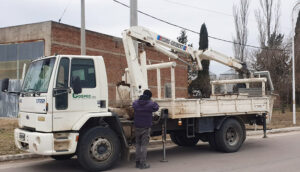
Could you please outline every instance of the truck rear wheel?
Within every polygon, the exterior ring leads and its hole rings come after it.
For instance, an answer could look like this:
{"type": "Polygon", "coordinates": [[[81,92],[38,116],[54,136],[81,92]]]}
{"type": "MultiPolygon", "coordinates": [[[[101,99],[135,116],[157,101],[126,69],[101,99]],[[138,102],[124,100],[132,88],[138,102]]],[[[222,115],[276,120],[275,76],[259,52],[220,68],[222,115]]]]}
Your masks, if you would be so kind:
{"type": "Polygon", "coordinates": [[[217,145],[215,137],[215,133],[210,133],[208,139],[209,144],[211,148],[215,150],[219,150],[217,145]]]}
{"type": "Polygon", "coordinates": [[[174,132],[170,134],[170,137],[173,142],[174,143],[178,145],[179,146],[186,146],[184,147],[194,146],[198,143],[199,139],[199,137],[187,138],[185,132],[174,132]]]}
{"type": "Polygon", "coordinates": [[[86,169],[90,171],[100,171],[105,170],[111,167],[116,162],[119,157],[120,153],[120,142],[117,135],[115,133],[112,129],[104,127],[96,127],[89,130],[85,133],[83,135],[81,139],[80,139],[78,151],[78,159],[81,165],[86,169]]]}
{"type": "Polygon", "coordinates": [[[218,150],[225,152],[235,152],[239,150],[243,142],[245,137],[245,133],[243,130],[242,124],[237,120],[232,118],[230,118],[225,121],[224,122],[221,127],[215,134],[215,139],[216,145],[218,150]]]}

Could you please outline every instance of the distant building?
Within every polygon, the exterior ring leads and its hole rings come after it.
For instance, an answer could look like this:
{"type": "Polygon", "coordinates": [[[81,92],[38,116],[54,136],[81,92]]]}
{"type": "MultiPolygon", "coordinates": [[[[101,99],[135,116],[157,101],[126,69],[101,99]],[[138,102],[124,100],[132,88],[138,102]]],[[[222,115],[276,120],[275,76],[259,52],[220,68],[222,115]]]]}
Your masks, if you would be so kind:
{"type": "Polygon", "coordinates": [[[211,81],[216,80],[217,80],[217,75],[214,73],[213,72],[209,72],[209,76],[211,81]]]}
{"type": "MultiPolygon", "coordinates": [[[[238,79],[238,74],[234,69],[230,69],[225,72],[221,74],[220,73],[219,80],[223,80],[238,79]]],[[[228,84],[227,83],[226,88],[227,93],[232,93],[233,91],[234,84],[228,84]]],[[[221,85],[219,89],[221,93],[224,93],[225,91],[225,86],[223,85],[221,85]]]]}
{"type": "Polygon", "coordinates": [[[219,79],[220,80],[225,80],[234,79],[238,79],[238,74],[234,69],[230,69],[224,72],[225,73],[220,74],[219,79]]]}

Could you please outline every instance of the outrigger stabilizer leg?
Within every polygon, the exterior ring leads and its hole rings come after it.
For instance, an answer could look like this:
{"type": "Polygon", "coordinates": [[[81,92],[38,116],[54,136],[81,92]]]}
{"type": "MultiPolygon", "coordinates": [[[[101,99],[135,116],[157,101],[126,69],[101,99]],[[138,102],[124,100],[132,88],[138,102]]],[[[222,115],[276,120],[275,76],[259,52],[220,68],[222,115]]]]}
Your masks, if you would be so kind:
{"type": "Polygon", "coordinates": [[[166,158],[166,143],[167,127],[168,111],[168,109],[162,109],[161,112],[161,117],[163,121],[162,126],[162,136],[163,152],[163,160],[162,158],[161,162],[168,162],[166,158]]]}
{"type": "Polygon", "coordinates": [[[264,113],[263,116],[263,130],[264,134],[263,138],[267,138],[267,136],[266,129],[267,131],[266,122],[266,113],[264,113]]]}

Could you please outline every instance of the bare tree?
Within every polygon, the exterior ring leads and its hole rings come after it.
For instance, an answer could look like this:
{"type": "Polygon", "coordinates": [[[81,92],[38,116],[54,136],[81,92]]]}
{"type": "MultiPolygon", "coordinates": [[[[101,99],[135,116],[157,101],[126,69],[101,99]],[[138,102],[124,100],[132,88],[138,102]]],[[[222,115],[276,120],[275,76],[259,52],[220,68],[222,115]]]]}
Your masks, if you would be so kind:
{"type": "Polygon", "coordinates": [[[259,10],[255,10],[255,15],[257,23],[258,28],[259,38],[260,45],[261,47],[265,47],[266,35],[264,24],[263,18],[261,12],[259,10]]]}
{"type": "Polygon", "coordinates": [[[276,0],[260,0],[259,7],[259,8],[255,10],[255,15],[258,27],[260,44],[264,48],[270,39],[272,33],[278,33],[279,31],[279,21],[281,13],[280,12],[281,1],[277,0],[277,2],[274,1],[276,0]]]}
{"type": "Polygon", "coordinates": [[[235,57],[242,61],[242,62],[246,62],[246,47],[248,36],[248,31],[247,26],[248,22],[249,10],[249,0],[240,0],[239,5],[240,6],[233,5],[233,11],[234,21],[236,33],[234,38],[233,39],[234,43],[235,42],[239,44],[234,44],[234,53],[235,57]]]}
{"type": "Polygon", "coordinates": [[[289,40],[284,41],[284,35],[280,33],[279,29],[280,25],[280,12],[281,0],[259,0],[259,8],[255,10],[255,14],[258,27],[259,40],[261,45],[262,50],[252,51],[255,58],[253,65],[256,70],[269,70],[274,84],[275,90],[279,95],[280,104],[283,109],[286,104],[291,103],[287,100],[290,100],[289,96],[290,88],[285,86],[292,82],[290,77],[291,71],[291,63],[289,54],[291,49],[291,45],[289,40]]]}

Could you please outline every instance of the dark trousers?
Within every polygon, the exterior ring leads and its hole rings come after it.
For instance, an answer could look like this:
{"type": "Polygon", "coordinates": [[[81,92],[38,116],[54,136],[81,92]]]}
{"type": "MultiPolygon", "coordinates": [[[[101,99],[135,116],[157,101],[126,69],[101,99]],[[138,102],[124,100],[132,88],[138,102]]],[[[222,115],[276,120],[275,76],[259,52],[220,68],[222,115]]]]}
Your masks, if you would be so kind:
{"type": "Polygon", "coordinates": [[[146,161],[147,153],[147,147],[149,143],[150,138],[150,134],[151,128],[137,128],[135,129],[136,143],[136,161],[144,162],[146,161]]]}

